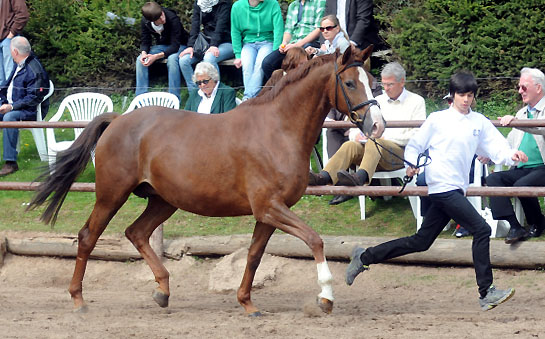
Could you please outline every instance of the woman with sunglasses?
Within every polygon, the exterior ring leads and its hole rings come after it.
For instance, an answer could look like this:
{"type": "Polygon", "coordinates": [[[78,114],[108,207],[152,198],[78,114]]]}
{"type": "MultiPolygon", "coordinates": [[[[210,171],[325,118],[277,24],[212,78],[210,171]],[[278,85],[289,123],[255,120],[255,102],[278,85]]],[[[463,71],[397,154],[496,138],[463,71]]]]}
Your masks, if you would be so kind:
{"type": "Polygon", "coordinates": [[[207,62],[199,62],[196,67],[192,79],[199,89],[190,90],[188,101],[186,103],[185,110],[193,111],[205,114],[212,114],[223,113],[236,107],[235,96],[235,90],[232,88],[220,82],[219,72],[215,66],[207,62]]]}
{"type": "Polygon", "coordinates": [[[342,54],[350,45],[349,39],[345,32],[341,28],[338,20],[335,15],[328,15],[323,17],[319,28],[324,39],[324,44],[322,44],[320,49],[310,46],[305,49],[309,55],[318,55],[329,54],[334,53],[337,48],[339,48],[342,54]]]}

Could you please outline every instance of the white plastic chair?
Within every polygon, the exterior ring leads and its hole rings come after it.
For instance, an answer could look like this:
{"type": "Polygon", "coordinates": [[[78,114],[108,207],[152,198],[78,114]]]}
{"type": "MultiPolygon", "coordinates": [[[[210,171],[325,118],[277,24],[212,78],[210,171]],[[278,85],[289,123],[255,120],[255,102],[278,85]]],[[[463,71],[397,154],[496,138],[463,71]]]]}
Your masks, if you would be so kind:
{"type": "MultiPolygon", "coordinates": [[[[48,157],[46,142],[44,134],[43,128],[22,128],[22,129],[31,131],[34,139],[39,156],[41,161],[47,161],[48,157]]],[[[50,79],[49,84],[49,90],[45,97],[43,98],[42,102],[46,100],[53,94],[54,90],[54,84],[50,79]]],[[[42,117],[41,104],[37,108],[36,121],[42,122],[42,117]]],[[[21,139],[19,136],[19,141],[17,145],[19,152],[20,148],[21,139]]]]}
{"type": "MultiPolygon", "coordinates": [[[[390,179],[398,179],[402,180],[406,173],[405,167],[400,169],[391,171],[378,171],[373,175],[373,179],[379,179],[382,185],[390,185],[390,179]]],[[[409,200],[413,214],[415,217],[420,214],[416,212],[419,210],[420,201],[417,196],[408,196],[409,200]]],[[[365,221],[365,200],[366,196],[363,195],[359,196],[360,214],[360,219],[365,221]]],[[[407,186],[416,186],[416,180],[412,180],[407,186]]],[[[391,197],[384,197],[385,201],[391,199],[391,197]]]]}
{"type": "MultiPolygon", "coordinates": [[[[98,93],[85,92],[85,93],[72,94],[63,99],[58,110],[48,122],[56,122],[60,120],[65,110],[69,111],[72,121],[91,121],[97,116],[104,113],[113,111],[113,102],[108,96],[98,93]]],[[[54,163],[58,152],[68,149],[83,130],[83,128],[74,128],[74,132],[75,136],[74,140],[64,141],[57,141],[55,135],[53,128],[47,128],[46,131],[49,162],[50,168],[54,163]]],[[[94,165],[94,156],[93,163],[94,165]]]]}
{"type": "Polygon", "coordinates": [[[132,100],[127,109],[123,114],[126,114],[138,108],[149,106],[162,106],[176,109],[180,109],[180,103],[178,97],[171,93],[165,92],[149,92],[138,95],[132,100]]]}

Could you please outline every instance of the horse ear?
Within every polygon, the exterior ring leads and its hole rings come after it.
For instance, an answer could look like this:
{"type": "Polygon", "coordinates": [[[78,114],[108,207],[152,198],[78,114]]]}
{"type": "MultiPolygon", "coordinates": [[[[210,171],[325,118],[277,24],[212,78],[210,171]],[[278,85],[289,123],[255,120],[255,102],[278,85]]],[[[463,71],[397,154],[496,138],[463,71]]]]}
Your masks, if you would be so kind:
{"type": "Polygon", "coordinates": [[[362,62],[366,60],[371,57],[371,54],[374,48],[374,45],[372,44],[370,45],[362,51],[361,52],[359,56],[362,62]]]}
{"type": "Polygon", "coordinates": [[[352,50],[353,48],[351,44],[344,52],[342,58],[342,64],[344,65],[348,64],[352,57],[352,50]]]}

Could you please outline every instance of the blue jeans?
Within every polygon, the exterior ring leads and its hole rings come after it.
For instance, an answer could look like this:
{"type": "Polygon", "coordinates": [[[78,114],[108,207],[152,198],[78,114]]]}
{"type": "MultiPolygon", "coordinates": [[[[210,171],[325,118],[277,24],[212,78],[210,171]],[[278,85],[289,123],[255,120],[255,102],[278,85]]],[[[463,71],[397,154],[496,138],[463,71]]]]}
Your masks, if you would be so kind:
{"type": "MultiPolygon", "coordinates": [[[[15,128],[3,128],[3,159],[6,161],[17,161],[17,146],[19,135],[19,129],[15,128]]],[[[11,111],[0,116],[0,121],[19,121],[22,119],[23,113],[22,111],[11,111]]]]}
{"type": "MultiPolygon", "coordinates": [[[[169,92],[180,98],[181,82],[181,78],[180,69],[178,61],[180,52],[184,50],[186,47],[182,45],[176,54],[174,53],[167,57],[168,80],[169,92]]],[[[139,54],[136,60],[136,89],[135,94],[137,95],[148,92],[149,82],[149,69],[140,62],[141,55],[139,54]]],[[[150,48],[149,54],[155,54],[163,52],[167,49],[168,45],[155,45],[150,48]]],[[[154,64],[159,61],[158,59],[154,64]]]]}
{"type": "Polygon", "coordinates": [[[0,43],[0,87],[6,84],[9,77],[14,68],[14,62],[11,56],[10,45],[12,39],[4,38],[0,43]]]}
{"type": "Polygon", "coordinates": [[[263,78],[264,74],[261,66],[264,59],[272,50],[272,42],[264,41],[262,42],[257,42],[244,44],[241,53],[242,70],[243,74],[244,91],[243,100],[255,97],[259,92],[262,86],[263,78]]]}
{"type": "MultiPolygon", "coordinates": [[[[200,59],[194,57],[190,58],[188,53],[181,58],[179,58],[179,66],[189,91],[197,88],[196,84],[192,81],[193,69],[192,65],[200,61],[200,59]]],[[[233,52],[232,45],[229,41],[225,43],[221,43],[218,47],[219,51],[219,56],[215,57],[212,53],[205,53],[202,61],[208,62],[215,66],[219,71],[218,63],[224,60],[234,58],[234,54],[233,52]]]]}

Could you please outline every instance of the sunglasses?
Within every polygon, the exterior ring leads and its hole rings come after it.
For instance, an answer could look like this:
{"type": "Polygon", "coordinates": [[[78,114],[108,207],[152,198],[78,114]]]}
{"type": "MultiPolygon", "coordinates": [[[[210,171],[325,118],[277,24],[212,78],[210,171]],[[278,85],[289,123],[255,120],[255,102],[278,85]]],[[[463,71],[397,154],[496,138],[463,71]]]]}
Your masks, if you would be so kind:
{"type": "Polygon", "coordinates": [[[207,85],[211,80],[211,78],[208,79],[195,81],[195,84],[198,86],[203,85],[201,84],[207,85]]]}
{"type": "Polygon", "coordinates": [[[522,92],[526,92],[528,88],[526,87],[528,86],[522,85],[517,85],[516,89],[519,90],[524,91],[522,92]]]}
{"type": "Polygon", "coordinates": [[[333,26],[321,27],[319,27],[319,28],[321,32],[323,32],[327,30],[327,31],[331,31],[338,26],[336,25],[333,26]]]}

